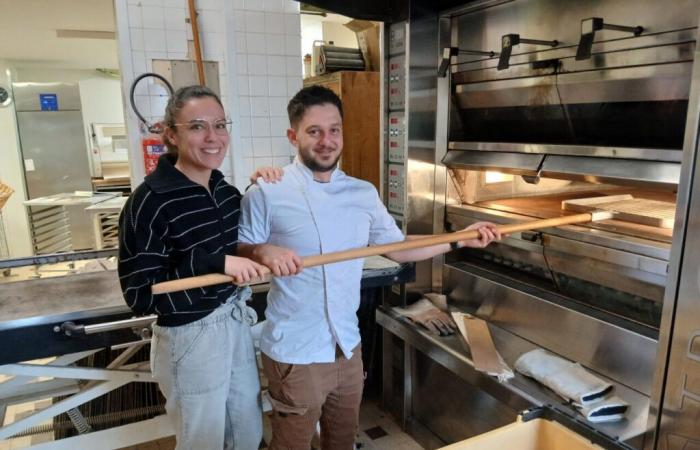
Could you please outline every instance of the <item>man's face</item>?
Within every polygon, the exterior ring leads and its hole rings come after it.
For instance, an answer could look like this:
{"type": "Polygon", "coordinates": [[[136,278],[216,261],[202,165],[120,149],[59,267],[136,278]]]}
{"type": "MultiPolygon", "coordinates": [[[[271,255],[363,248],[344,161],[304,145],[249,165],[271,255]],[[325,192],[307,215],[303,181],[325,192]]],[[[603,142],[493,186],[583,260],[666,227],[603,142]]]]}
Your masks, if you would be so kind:
{"type": "Polygon", "coordinates": [[[332,104],[314,105],[307,110],[295,129],[288,129],[287,133],[289,140],[298,150],[299,156],[303,163],[314,173],[322,173],[329,172],[335,169],[342,152],[343,146],[342,119],[338,108],[332,104]]]}

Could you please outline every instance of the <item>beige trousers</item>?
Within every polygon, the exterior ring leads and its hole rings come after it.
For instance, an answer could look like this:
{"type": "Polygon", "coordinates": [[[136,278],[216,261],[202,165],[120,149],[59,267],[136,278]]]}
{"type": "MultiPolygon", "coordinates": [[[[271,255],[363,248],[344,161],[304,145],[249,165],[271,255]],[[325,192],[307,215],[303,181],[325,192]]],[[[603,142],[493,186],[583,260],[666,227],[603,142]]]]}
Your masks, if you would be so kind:
{"type": "Polygon", "coordinates": [[[273,405],[271,450],[309,450],[312,438],[316,430],[316,425],[320,420],[321,430],[321,449],[326,450],[352,450],[358,430],[359,413],[364,381],[361,348],[359,344],[353,351],[353,356],[347,360],[337,348],[335,363],[291,364],[279,363],[262,354],[263,368],[269,384],[269,392],[273,405]]]}

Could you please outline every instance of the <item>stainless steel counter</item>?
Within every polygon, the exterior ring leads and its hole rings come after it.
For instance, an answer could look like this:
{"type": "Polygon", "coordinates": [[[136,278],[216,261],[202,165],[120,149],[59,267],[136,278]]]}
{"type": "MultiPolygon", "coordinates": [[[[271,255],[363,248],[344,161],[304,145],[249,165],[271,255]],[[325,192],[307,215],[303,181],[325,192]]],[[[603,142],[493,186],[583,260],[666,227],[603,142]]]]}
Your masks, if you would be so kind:
{"type": "MultiPolygon", "coordinates": [[[[381,307],[377,312],[377,322],[388,332],[400,338],[407,345],[421,353],[467,382],[483,390],[500,401],[517,410],[533,406],[550,406],[560,413],[583,423],[587,424],[583,417],[554,393],[533,380],[516,373],[514,378],[504,383],[499,383],[495,378],[475,370],[471,356],[466,346],[458,335],[443,337],[435,336],[415,325],[386,307],[381,307]]],[[[610,437],[627,443],[641,437],[645,433],[649,403],[649,398],[642,394],[601,375],[595,374],[615,386],[614,393],[631,404],[625,420],[607,424],[596,424],[596,428],[610,437]]],[[[516,359],[522,354],[538,346],[490,323],[490,329],[495,345],[507,364],[512,368],[516,359]]],[[[410,374],[404,374],[409,384],[413,381],[410,374]]]]}

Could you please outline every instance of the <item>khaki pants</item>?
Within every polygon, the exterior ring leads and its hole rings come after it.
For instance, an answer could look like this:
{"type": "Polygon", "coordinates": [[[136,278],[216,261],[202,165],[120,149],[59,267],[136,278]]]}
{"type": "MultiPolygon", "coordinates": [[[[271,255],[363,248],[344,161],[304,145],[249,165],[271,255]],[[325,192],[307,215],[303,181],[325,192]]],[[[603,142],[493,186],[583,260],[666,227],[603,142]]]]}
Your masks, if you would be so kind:
{"type": "Polygon", "coordinates": [[[323,450],[354,450],[354,442],[358,430],[359,412],[364,382],[361,349],[359,345],[353,350],[353,356],[348,361],[338,349],[334,363],[318,363],[302,365],[279,363],[262,354],[263,368],[269,383],[269,392],[273,405],[271,450],[308,450],[319,419],[321,427],[321,445],[323,450]]]}

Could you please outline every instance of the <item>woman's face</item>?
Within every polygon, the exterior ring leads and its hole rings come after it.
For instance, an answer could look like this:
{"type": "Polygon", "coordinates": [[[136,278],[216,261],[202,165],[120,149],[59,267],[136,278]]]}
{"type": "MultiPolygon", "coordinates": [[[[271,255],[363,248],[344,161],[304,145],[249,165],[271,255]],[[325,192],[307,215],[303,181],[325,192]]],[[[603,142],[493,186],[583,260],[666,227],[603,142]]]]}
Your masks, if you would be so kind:
{"type": "Polygon", "coordinates": [[[223,109],[213,97],[201,97],[188,100],[177,115],[175,127],[166,129],[167,137],[178,147],[178,165],[185,169],[189,169],[198,171],[205,170],[211,170],[219,168],[226,154],[230,138],[227,127],[225,114],[223,109]]]}

